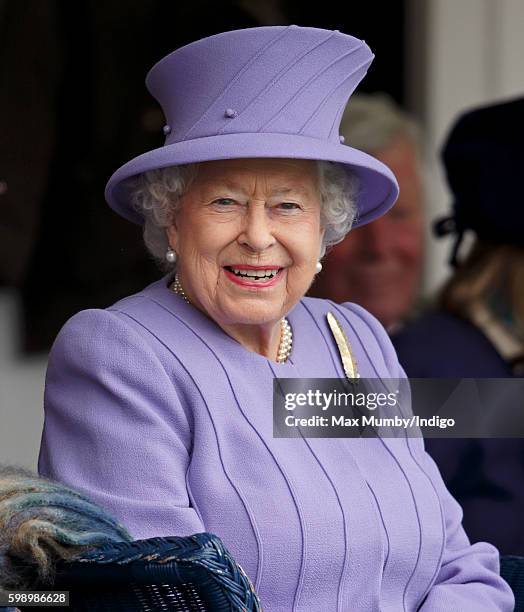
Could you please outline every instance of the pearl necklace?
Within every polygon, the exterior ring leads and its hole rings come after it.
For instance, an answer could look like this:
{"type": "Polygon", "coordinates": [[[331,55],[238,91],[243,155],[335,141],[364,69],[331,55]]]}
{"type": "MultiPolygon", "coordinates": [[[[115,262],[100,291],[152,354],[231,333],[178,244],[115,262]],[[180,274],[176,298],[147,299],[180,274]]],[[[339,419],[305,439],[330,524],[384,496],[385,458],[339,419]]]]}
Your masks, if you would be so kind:
{"type": "MultiPolygon", "coordinates": [[[[287,319],[285,317],[280,321],[281,329],[281,333],[279,346],[277,356],[277,363],[281,364],[286,362],[290,355],[292,348],[293,335],[291,327],[287,319]]],[[[190,305],[190,302],[184,291],[177,274],[174,280],[170,285],[170,289],[180,296],[190,305]]]]}
{"type": "Polygon", "coordinates": [[[287,361],[292,349],[292,330],[288,321],[285,317],[280,321],[281,327],[281,334],[278,352],[277,357],[277,363],[284,363],[287,361]]]}
{"type": "Polygon", "coordinates": [[[189,300],[186,295],[179,280],[179,279],[178,275],[176,275],[174,280],[170,287],[173,291],[179,295],[189,304],[190,304],[189,300]]]}

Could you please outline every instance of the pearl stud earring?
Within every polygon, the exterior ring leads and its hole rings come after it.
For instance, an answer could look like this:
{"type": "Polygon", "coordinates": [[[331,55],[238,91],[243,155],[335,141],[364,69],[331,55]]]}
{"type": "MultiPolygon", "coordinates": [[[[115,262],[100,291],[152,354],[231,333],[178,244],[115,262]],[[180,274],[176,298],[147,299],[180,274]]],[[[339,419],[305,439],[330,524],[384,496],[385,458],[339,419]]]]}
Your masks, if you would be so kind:
{"type": "Polygon", "coordinates": [[[170,248],[166,251],[165,258],[169,263],[173,264],[176,262],[177,258],[176,252],[172,249],[170,248]]]}
{"type": "Polygon", "coordinates": [[[319,260],[316,265],[316,272],[317,274],[321,272],[322,268],[323,267],[321,262],[319,260]]]}

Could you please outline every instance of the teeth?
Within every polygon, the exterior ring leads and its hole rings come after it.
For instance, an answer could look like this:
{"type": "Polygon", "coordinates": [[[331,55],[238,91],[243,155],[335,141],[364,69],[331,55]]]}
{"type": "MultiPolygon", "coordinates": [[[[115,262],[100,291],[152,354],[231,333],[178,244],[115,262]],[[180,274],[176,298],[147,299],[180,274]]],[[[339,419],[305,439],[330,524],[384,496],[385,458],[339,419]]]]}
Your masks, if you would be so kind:
{"type": "Polygon", "coordinates": [[[279,268],[268,269],[256,270],[241,270],[234,267],[229,268],[238,276],[248,277],[255,278],[260,278],[269,279],[274,277],[278,272],[279,268]]]}

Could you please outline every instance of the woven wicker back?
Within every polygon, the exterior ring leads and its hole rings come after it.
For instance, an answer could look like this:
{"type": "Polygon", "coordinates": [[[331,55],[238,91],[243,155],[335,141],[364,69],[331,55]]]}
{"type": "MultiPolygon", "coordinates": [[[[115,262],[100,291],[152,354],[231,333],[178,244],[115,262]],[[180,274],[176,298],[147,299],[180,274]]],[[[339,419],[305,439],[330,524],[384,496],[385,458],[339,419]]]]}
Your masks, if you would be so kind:
{"type": "Polygon", "coordinates": [[[512,589],[515,596],[515,605],[514,612],[524,612],[524,557],[507,555],[509,556],[501,556],[501,575],[508,583],[512,589]]]}
{"type": "MultiPolygon", "coordinates": [[[[163,611],[188,612],[258,612],[262,609],[249,578],[216,536],[208,532],[185,537],[166,537],[111,544],[92,550],[73,562],[59,564],[53,589],[70,591],[70,612],[106,612],[163,611]]],[[[41,608],[31,607],[26,609],[33,612],[41,608]]],[[[48,585],[41,589],[51,589],[48,585]]]]}

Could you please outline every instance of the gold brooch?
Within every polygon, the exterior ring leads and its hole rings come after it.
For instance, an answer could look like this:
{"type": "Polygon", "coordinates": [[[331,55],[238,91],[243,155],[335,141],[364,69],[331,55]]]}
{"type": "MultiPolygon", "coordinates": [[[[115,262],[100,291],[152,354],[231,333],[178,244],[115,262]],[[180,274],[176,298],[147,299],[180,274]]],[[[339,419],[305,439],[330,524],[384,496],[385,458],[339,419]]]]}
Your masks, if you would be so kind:
{"type": "Polygon", "coordinates": [[[356,379],[360,377],[357,368],[357,364],[351,349],[351,346],[347,337],[341,325],[332,312],[327,312],[327,320],[332,333],[338,348],[341,358],[345,374],[348,379],[356,379]]]}

